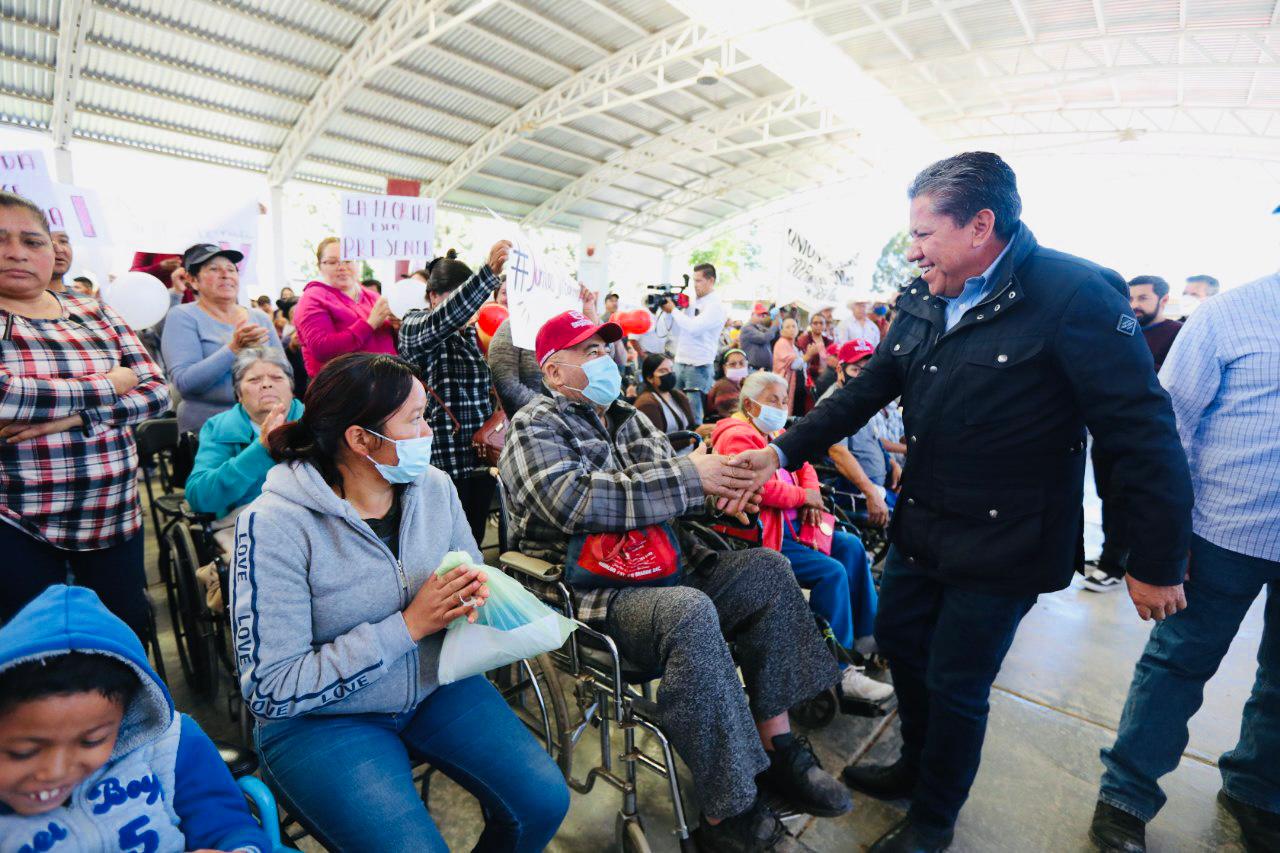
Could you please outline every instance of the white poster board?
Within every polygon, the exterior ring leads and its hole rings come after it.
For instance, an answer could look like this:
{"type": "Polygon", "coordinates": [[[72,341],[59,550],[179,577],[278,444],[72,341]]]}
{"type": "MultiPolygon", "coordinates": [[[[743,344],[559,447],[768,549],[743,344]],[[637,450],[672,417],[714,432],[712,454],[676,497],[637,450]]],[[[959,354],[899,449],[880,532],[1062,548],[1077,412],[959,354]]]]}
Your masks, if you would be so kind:
{"type": "Polygon", "coordinates": [[[509,240],[512,244],[504,269],[513,344],[519,348],[535,350],[537,332],[548,319],[564,311],[581,309],[580,286],[576,278],[546,253],[537,240],[513,224],[490,212],[502,226],[499,238],[509,240]]]}
{"type": "Polygon", "coordinates": [[[45,213],[53,232],[66,232],[74,246],[90,243],[107,243],[104,220],[96,194],[89,190],[52,181],[43,152],[36,150],[0,152],[0,189],[20,195],[36,203],[45,213]]]}
{"type": "Polygon", "coordinates": [[[433,257],[434,235],[436,220],[436,204],[434,200],[420,197],[360,194],[343,192],[341,196],[341,227],[342,257],[346,259],[409,259],[433,257]]]}
{"type": "Polygon", "coordinates": [[[792,226],[784,227],[780,266],[778,301],[783,304],[800,302],[811,308],[817,308],[837,305],[847,284],[844,268],[836,267],[830,258],[802,233],[792,226]]]}
{"type": "Polygon", "coordinates": [[[258,263],[260,210],[256,202],[250,202],[228,213],[206,226],[199,226],[190,240],[178,241],[184,247],[198,243],[214,243],[222,248],[238,251],[245,257],[238,265],[240,286],[239,304],[246,304],[257,295],[254,291],[258,284],[257,267],[258,263]]]}

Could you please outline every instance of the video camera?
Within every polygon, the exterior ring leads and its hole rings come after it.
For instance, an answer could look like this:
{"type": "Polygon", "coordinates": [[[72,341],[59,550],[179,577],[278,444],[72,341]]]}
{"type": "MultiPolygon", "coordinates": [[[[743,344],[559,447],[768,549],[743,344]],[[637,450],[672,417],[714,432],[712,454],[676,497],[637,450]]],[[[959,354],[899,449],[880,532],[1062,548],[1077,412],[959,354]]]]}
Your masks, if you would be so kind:
{"type": "Polygon", "coordinates": [[[645,306],[650,313],[655,313],[661,310],[662,306],[667,300],[671,300],[678,309],[687,309],[690,304],[690,299],[685,292],[689,286],[690,279],[689,274],[683,275],[684,283],[680,286],[668,284],[651,285],[647,287],[648,293],[645,298],[645,306]]]}

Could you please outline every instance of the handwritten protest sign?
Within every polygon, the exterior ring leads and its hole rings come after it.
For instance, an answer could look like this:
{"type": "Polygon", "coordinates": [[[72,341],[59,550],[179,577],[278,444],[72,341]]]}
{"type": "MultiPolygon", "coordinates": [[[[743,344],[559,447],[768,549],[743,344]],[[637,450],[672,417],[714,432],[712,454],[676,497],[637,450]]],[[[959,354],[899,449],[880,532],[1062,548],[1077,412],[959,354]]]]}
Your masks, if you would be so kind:
{"type": "Polygon", "coordinates": [[[350,259],[405,259],[433,257],[436,205],[433,199],[415,197],[341,193],[342,212],[341,223],[342,257],[350,259]]]}
{"type": "Polygon", "coordinates": [[[44,211],[53,232],[66,232],[74,244],[107,240],[97,196],[92,191],[56,182],[51,178],[43,153],[37,150],[0,152],[0,189],[20,195],[33,201],[44,211]]]}
{"type": "Polygon", "coordinates": [[[190,245],[196,243],[214,243],[223,248],[239,251],[244,257],[238,265],[240,289],[239,302],[246,305],[258,283],[257,271],[259,248],[259,224],[261,215],[256,201],[240,206],[217,217],[213,224],[198,227],[192,239],[179,241],[176,245],[190,245]]]}
{"type": "Polygon", "coordinates": [[[781,301],[797,301],[807,303],[814,307],[835,304],[846,283],[843,269],[837,269],[828,257],[795,228],[788,226],[784,230],[781,258],[781,279],[779,285],[779,297],[781,301]]]}

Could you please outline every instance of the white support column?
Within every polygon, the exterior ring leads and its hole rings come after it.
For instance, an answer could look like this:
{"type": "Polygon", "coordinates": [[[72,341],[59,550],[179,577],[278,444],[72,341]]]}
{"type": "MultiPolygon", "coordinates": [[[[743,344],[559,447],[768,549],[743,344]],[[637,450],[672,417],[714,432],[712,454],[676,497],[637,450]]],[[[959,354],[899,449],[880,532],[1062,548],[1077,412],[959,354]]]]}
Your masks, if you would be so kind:
{"type": "Polygon", "coordinates": [[[55,147],[52,152],[53,158],[53,171],[55,179],[61,184],[74,184],[73,160],[69,147],[55,147]]]}
{"type": "Polygon", "coordinates": [[[270,209],[272,252],[272,273],[276,289],[282,288],[288,284],[285,259],[284,216],[284,190],[283,185],[278,184],[270,186],[270,209]]]}
{"type": "Polygon", "coordinates": [[[597,292],[600,305],[607,292],[609,281],[608,272],[609,252],[608,237],[609,223],[600,220],[584,219],[579,226],[579,245],[577,255],[579,280],[591,290],[597,292]]]}
{"type": "Polygon", "coordinates": [[[661,275],[661,283],[672,283],[673,257],[671,253],[664,251],[662,258],[661,275]]]}
{"type": "Polygon", "coordinates": [[[64,0],[60,6],[55,72],[53,110],[49,126],[55,150],[67,149],[73,132],[73,120],[78,98],[78,89],[85,48],[85,38],[91,21],[93,9],[92,0],[64,0]]]}

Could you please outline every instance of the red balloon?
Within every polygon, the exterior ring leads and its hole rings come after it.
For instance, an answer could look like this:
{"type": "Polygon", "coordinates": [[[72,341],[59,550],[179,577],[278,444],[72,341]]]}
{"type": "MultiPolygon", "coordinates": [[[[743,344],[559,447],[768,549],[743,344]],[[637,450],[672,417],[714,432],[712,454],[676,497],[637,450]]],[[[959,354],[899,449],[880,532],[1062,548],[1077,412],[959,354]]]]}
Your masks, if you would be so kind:
{"type": "Polygon", "coordinates": [[[642,309],[622,312],[614,316],[613,320],[618,323],[626,334],[633,335],[643,335],[648,333],[652,327],[652,316],[646,311],[642,309]]]}
{"type": "Polygon", "coordinates": [[[490,337],[494,334],[501,324],[509,318],[509,310],[504,306],[495,302],[490,302],[482,306],[477,315],[477,327],[485,336],[490,337]]]}

